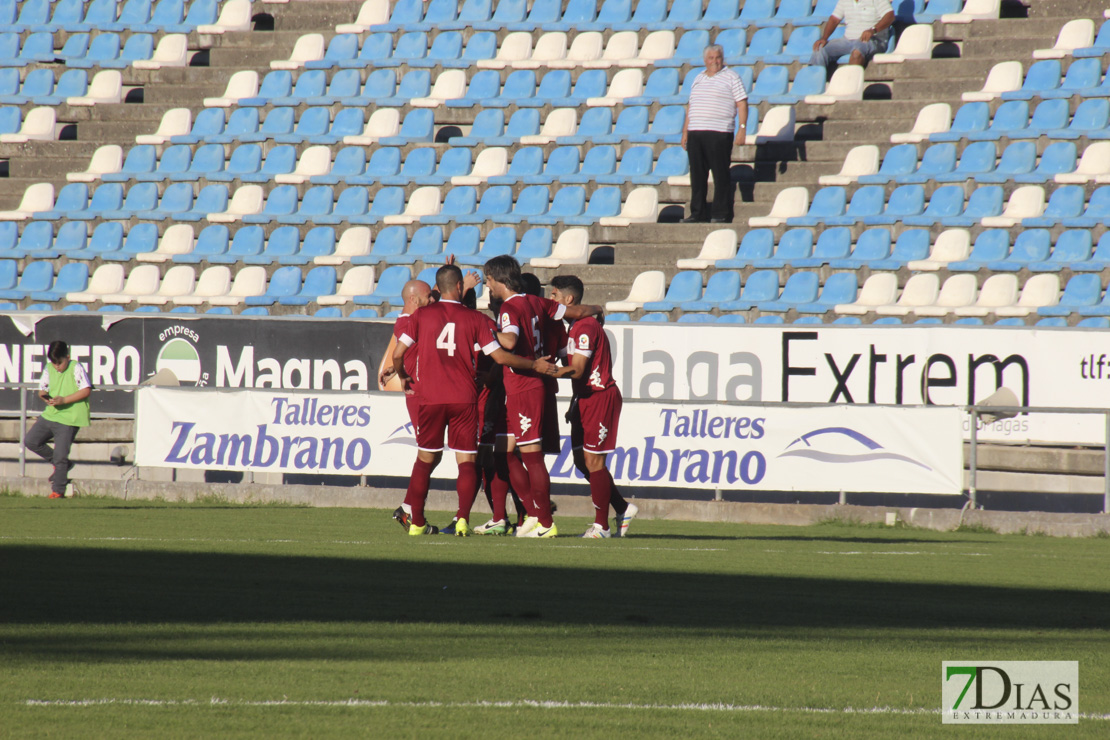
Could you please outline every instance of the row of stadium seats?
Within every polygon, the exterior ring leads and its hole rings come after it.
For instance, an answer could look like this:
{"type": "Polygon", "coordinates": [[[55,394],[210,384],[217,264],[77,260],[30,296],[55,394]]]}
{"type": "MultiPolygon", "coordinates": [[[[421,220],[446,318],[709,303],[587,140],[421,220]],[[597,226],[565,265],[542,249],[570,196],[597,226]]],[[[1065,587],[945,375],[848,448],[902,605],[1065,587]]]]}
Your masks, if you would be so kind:
{"type": "MultiPolygon", "coordinates": [[[[676,42],[675,30],[651,31],[642,41],[636,31],[618,31],[606,40],[600,30],[577,33],[569,43],[566,32],[546,32],[533,41],[533,34],[524,30],[507,34],[499,43],[493,31],[478,32],[465,41],[460,31],[408,31],[398,35],[376,31],[360,41],[355,35],[337,35],[325,44],[323,34],[306,34],[298,39],[289,57],[269,63],[272,69],[356,69],[397,66],[496,69],[545,68],[564,69],[662,66],[679,67],[686,65],[701,66],[704,50],[710,43],[709,31],[686,29],[676,42]]],[[[812,57],[812,46],[821,33],[816,25],[785,32],[780,28],[763,28],[752,32],[750,43],[745,28],[727,29],[713,37],[713,43],[722,46],[726,64],[730,66],[805,63],[812,57]]],[[[844,36],[842,27],[833,32],[832,39],[844,36]]]]}
{"type": "Polygon", "coordinates": [[[91,0],[86,4],[84,0],[24,0],[0,0],[0,27],[13,32],[52,33],[56,31],[75,33],[92,31],[188,33],[208,24],[216,24],[221,4],[219,0],[143,0],[91,0]]]}
{"type": "Polygon", "coordinates": [[[386,186],[377,191],[371,200],[369,188],[351,185],[337,194],[331,186],[313,186],[301,197],[296,185],[277,185],[268,191],[256,184],[241,185],[232,194],[224,184],[206,185],[195,196],[193,183],[172,183],[159,195],[158,183],[139,182],[125,189],[120,183],[103,183],[90,194],[87,183],[68,183],[54,200],[49,183],[30,186],[18,210],[0,212],[0,221],[45,220],[115,221],[120,220],[160,220],[298,224],[349,224],[406,223],[441,224],[518,223],[626,226],[632,223],[654,223],[658,216],[658,190],[653,187],[636,187],[623,202],[620,186],[601,186],[589,193],[583,185],[550,188],[543,185],[528,185],[514,198],[512,185],[489,186],[480,194],[474,186],[458,186],[443,193],[435,186],[420,186],[406,199],[404,186],[386,186]]]}
{"type": "Polygon", "coordinates": [[[1110,267],[1110,238],[1105,231],[1095,248],[1090,228],[1062,231],[1054,240],[1048,229],[1029,229],[1019,232],[1012,242],[1007,229],[985,229],[973,238],[966,229],[951,229],[941,232],[933,241],[927,229],[906,229],[894,241],[888,228],[865,229],[853,243],[850,228],[833,226],[816,233],[807,227],[786,230],[777,241],[771,229],[750,229],[737,245],[737,239],[714,235],[707,239],[699,256],[692,260],[678,260],[678,267],[700,269],[712,265],[719,269],[742,268],[812,268],[826,266],[836,269],[896,270],[904,267],[914,271],[977,271],[983,269],[998,272],[1026,270],[1033,272],[1087,271],[1098,272],[1110,267]]]}
{"type": "Polygon", "coordinates": [[[302,237],[296,226],[278,226],[268,236],[260,225],[249,225],[232,232],[224,224],[209,225],[196,233],[191,224],[173,224],[160,236],[156,225],[148,223],[137,224],[125,231],[120,223],[103,223],[90,232],[82,222],[64,222],[56,233],[50,222],[33,222],[17,233],[12,223],[0,225],[0,259],[29,260],[60,259],[75,261],[240,264],[319,264],[342,265],[413,264],[417,261],[443,263],[449,254],[461,265],[480,265],[497,255],[514,255],[520,262],[542,267],[586,263],[589,250],[588,236],[584,229],[565,229],[553,247],[551,229],[540,227],[528,228],[518,240],[515,228],[504,226],[491,228],[483,240],[479,228],[470,224],[453,229],[446,238],[440,225],[416,228],[411,237],[402,225],[386,226],[372,238],[368,227],[353,227],[338,233],[330,226],[314,226],[302,237]]]}
{"type": "MultiPolygon", "coordinates": [[[[0,80],[0,88],[12,95],[19,93],[20,68],[43,63],[59,63],[68,68],[115,68],[158,69],[164,67],[181,67],[186,65],[188,48],[185,34],[173,34],[162,37],[155,48],[153,34],[131,34],[124,43],[119,34],[102,32],[90,41],[89,33],[71,35],[62,48],[55,51],[47,44],[49,34],[40,34],[29,37],[20,49],[16,34],[0,32],[0,80]]],[[[45,72],[50,74],[53,85],[53,71],[48,69],[33,69],[28,75],[45,72]]],[[[41,94],[24,92],[23,95],[41,94]]]]}
{"type": "MultiPolygon", "coordinates": [[[[709,28],[806,26],[823,24],[836,5],[836,0],[765,0],[748,0],[742,4],[725,0],[710,0],[703,8],[702,0],[675,0],[668,5],[667,0],[641,0],[634,5],[630,0],[606,0],[599,5],[598,0],[569,0],[564,9],[562,0],[537,0],[530,5],[522,0],[499,0],[494,8],[492,0],[433,0],[426,4],[420,0],[400,0],[390,9],[377,2],[365,2],[355,23],[336,27],[340,33],[356,33],[372,30],[423,29],[485,29],[566,31],[571,30],[655,30],[675,27],[699,29],[709,28]]],[[[900,0],[895,3],[898,20],[904,23],[931,23],[947,15],[958,15],[966,11],[981,17],[998,17],[999,1],[993,0],[965,3],[961,0],[900,0]]]]}
{"type": "MultiPolygon", "coordinates": [[[[1110,296],[1102,288],[1100,275],[1085,274],[1072,276],[1061,294],[1059,274],[1033,275],[1021,285],[1014,274],[992,274],[980,284],[973,274],[952,275],[943,281],[934,273],[919,273],[908,278],[900,290],[897,273],[873,272],[860,289],[855,272],[831,273],[822,283],[819,272],[794,272],[783,283],[777,270],[759,270],[744,276],[738,271],[714,272],[703,287],[702,271],[679,272],[666,287],[662,272],[652,271],[638,275],[626,300],[608,302],[606,310],[618,312],[672,313],[742,312],[852,315],[1019,318],[1037,316],[1110,316],[1110,296]]],[[[315,266],[303,274],[300,266],[278,266],[268,278],[264,266],[245,266],[233,272],[225,265],[210,266],[199,275],[192,265],[174,265],[163,272],[158,265],[100,265],[90,277],[85,263],[67,263],[55,279],[51,262],[30,262],[17,278],[15,261],[0,261],[0,299],[77,303],[223,305],[399,305],[403,285],[414,276],[409,266],[387,266],[378,276],[374,266],[352,266],[340,281],[335,266],[315,266]]],[[[423,268],[417,279],[433,279],[436,266],[423,268]]],[[[480,302],[484,291],[478,288],[480,302]]]]}
{"type": "Polygon", "coordinates": [[[819,272],[793,272],[783,283],[777,270],[758,270],[743,277],[739,271],[722,271],[711,274],[703,287],[703,272],[695,270],[677,273],[667,286],[660,271],[648,271],[637,276],[627,299],[607,302],[607,311],[622,311],[706,313],[711,311],[777,313],[859,315],[938,317],[977,317],[1020,318],[1032,316],[1110,316],[1110,293],[1104,293],[1099,275],[1086,274],[1072,276],[1061,294],[1059,274],[1040,274],[1029,277],[1022,286],[1015,274],[992,274],[980,285],[975,274],[952,275],[942,281],[937,273],[917,273],[908,278],[901,290],[897,273],[875,271],[859,288],[855,271],[831,273],[822,284],[819,272]]]}
{"type": "Polygon", "coordinates": [[[1022,62],[1010,61],[998,63],[990,70],[982,88],[976,91],[962,93],[961,99],[966,102],[1000,100],[1022,100],[1078,97],[1104,97],[1110,94],[1110,81],[1103,76],[1103,64],[1101,58],[1082,58],[1071,61],[1065,73],[1062,59],[1045,59],[1037,61],[1030,65],[1028,71],[1023,73],[1022,62]]]}
{"type": "Polygon", "coordinates": [[[380,147],[367,159],[366,147],[345,147],[337,151],[333,162],[331,149],[323,145],[309,146],[297,157],[293,145],[277,145],[264,157],[260,144],[244,144],[232,149],[229,156],[221,144],[199,144],[195,151],[190,145],[176,144],[166,147],[159,158],[153,144],[132,147],[123,161],[120,147],[98,153],[101,160],[94,177],[73,172],[70,181],[139,182],[273,182],[277,184],[320,184],[443,185],[487,182],[491,184],[579,184],[593,182],[604,184],[662,184],[670,178],[688,175],[688,157],[679,145],[666,148],[656,158],[650,145],[631,146],[618,156],[617,146],[599,145],[587,149],[584,158],[577,146],[556,146],[545,159],[542,146],[528,146],[517,149],[510,159],[507,148],[486,148],[475,162],[470,148],[458,147],[443,150],[437,164],[437,150],[429,147],[413,148],[404,158],[400,147],[380,147]]]}
{"type": "MultiPolygon", "coordinates": [[[[366,120],[362,108],[344,108],[333,115],[328,107],[309,107],[297,114],[293,108],[274,108],[262,116],[257,108],[236,108],[228,115],[223,108],[202,109],[193,122],[190,111],[184,108],[167,110],[155,134],[137,136],[136,144],[177,144],[255,142],[338,144],[395,146],[411,143],[445,142],[455,146],[509,146],[515,144],[596,144],[679,142],[685,109],[679,106],[662,106],[652,117],[649,106],[627,106],[615,118],[611,108],[590,108],[580,116],[575,108],[555,108],[542,118],[538,109],[526,108],[518,110],[507,119],[503,110],[480,110],[465,137],[456,126],[436,130],[434,113],[424,109],[410,110],[403,118],[396,108],[376,109],[366,120]]],[[[794,140],[794,110],[785,106],[770,109],[761,115],[759,107],[750,106],[747,120],[748,144],[794,140]]]]}
{"type": "MultiPolygon", "coordinates": [[[[522,108],[669,104],[686,104],[693,81],[702,70],[692,68],[681,81],[677,68],[662,68],[650,73],[646,83],[641,69],[621,69],[610,77],[608,70],[588,69],[574,74],[569,70],[555,69],[540,73],[530,69],[515,70],[504,76],[500,70],[479,70],[468,80],[464,70],[448,69],[433,78],[430,69],[412,69],[399,78],[394,69],[374,69],[363,77],[362,70],[340,69],[328,79],[328,70],[271,71],[259,82],[258,73],[252,70],[236,72],[221,95],[204,99],[204,107],[364,106],[474,108],[522,108]]],[[[789,66],[768,65],[755,76],[754,67],[736,67],[753,104],[789,105],[801,102],[834,102],[819,99],[827,94],[837,99],[860,99],[863,88],[862,69],[841,67],[827,83],[824,67],[803,66],[791,80],[789,66]]]]}
{"type": "Polygon", "coordinates": [[[1062,185],[1047,199],[1045,189],[1039,185],[1022,185],[1014,189],[1006,200],[1003,185],[988,185],[975,188],[965,202],[964,185],[942,185],[927,196],[926,185],[899,185],[888,197],[882,185],[865,185],[856,190],[849,201],[846,188],[839,186],[824,187],[817,191],[811,203],[807,188],[799,186],[780,191],[768,215],[749,218],[749,227],[764,227],[829,225],[834,226],[887,225],[968,227],[979,225],[987,227],[1049,227],[1060,225],[1069,228],[1093,228],[1102,224],[1110,214],[1110,186],[1099,187],[1089,197],[1082,185],[1062,185]]]}

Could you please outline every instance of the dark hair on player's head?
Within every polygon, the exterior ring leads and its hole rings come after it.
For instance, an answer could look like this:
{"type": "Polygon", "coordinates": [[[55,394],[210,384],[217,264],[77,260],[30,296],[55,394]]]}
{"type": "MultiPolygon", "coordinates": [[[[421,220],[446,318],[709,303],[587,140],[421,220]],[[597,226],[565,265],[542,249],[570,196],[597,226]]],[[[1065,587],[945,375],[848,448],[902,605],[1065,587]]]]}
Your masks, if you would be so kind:
{"type": "Polygon", "coordinates": [[[484,274],[488,277],[507,286],[512,291],[519,293],[523,291],[523,284],[519,262],[510,255],[499,255],[488,260],[484,266],[484,274]]]}
{"type": "Polygon", "coordinates": [[[445,265],[437,270],[436,275],[436,286],[440,293],[443,294],[455,291],[456,287],[462,282],[463,278],[461,269],[455,265],[445,265]]]}
{"type": "Polygon", "coordinates": [[[59,340],[55,340],[48,345],[47,356],[48,360],[54,365],[62,360],[69,357],[69,347],[67,343],[59,340]]]}
{"type": "Polygon", "coordinates": [[[542,284],[538,277],[532,273],[522,273],[521,278],[523,285],[523,293],[531,295],[541,297],[543,296],[543,289],[542,284]]]}
{"type": "Polygon", "coordinates": [[[584,287],[582,282],[577,276],[571,275],[554,276],[550,282],[551,287],[558,290],[564,294],[573,296],[576,303],[581,303],[584,295],[584,287]]]}

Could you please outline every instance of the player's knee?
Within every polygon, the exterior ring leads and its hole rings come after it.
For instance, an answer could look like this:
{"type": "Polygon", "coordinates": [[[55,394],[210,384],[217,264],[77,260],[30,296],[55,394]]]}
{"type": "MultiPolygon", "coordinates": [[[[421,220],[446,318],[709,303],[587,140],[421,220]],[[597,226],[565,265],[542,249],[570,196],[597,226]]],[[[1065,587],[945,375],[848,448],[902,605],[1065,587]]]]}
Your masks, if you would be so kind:
{"type": "Polygon", "coordinates": [[[863,56],[857,49],[851,52],[849,59],[849,64],[859,66],[863,66],[864,62],[863,56]]]}
{"type": "Polygon", "coordinates": [[[587,468],[591,473],[601,471],[605,466],[605,456],[591,453],[586,453],[584,462],[587,468]]]}

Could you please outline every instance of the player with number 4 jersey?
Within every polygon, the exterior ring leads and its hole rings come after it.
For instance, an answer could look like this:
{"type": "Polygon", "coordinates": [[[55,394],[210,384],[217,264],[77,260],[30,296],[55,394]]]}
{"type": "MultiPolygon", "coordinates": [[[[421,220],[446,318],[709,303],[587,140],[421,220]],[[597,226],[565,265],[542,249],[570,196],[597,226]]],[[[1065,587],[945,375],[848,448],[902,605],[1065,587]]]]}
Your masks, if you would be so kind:
{"type": "Polygon", "coordinates": [[[498,363],[523,371],[546,372],[554,367],[545,361],[517,357],[503,349],[497,340],[492,321],[481,313],[462,306],[463,278],[461,270],[452,264],[437,270],[436,279],[441,298],[438,302],[421,308],[414,313],[408,330],[401,336],[393,357],[394,368],[410,394],[413,379],[405,369],[405,354],[414,346],[417,353],[417,397],[419,405],[416,433],[418,452],[412,475],[412,485],[417,495],[412,502],[410,535],[433,534],[435,529],[425,524],[424,509],[431,472],[442,455],[445,431],[448,447],[456,454],[459,470],[457,485],[459,508],[457,513],[456,534],[464,536],[470,532],[467,522],[478,488],[476,461],[478,433],[476,370],[478,353],[484,353],[498,363]]]}

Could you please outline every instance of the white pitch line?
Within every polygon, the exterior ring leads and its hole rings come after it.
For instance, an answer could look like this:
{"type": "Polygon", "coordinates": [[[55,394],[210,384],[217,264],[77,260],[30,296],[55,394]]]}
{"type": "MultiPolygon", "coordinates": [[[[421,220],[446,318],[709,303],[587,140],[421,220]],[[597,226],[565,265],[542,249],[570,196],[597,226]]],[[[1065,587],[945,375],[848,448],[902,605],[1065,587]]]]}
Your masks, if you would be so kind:
{"type": "MultiPolygon", "coordinates": [[[[765,712],[769,713],[915,716],[941,714],[941,709],[885,707],[785,707],[720,703],[641,704],[631,703],[550,701],[530,700],[455,702],[414,702],[354,699],[328,700],[231,700],[213,697],[209,700],[193,700],[118,698],[67,700],[52,700],[30,699],[25,701],[25,706],[42,708],[73,707],[79,708],[111,705],[173,707],[233,706],[240,707],[373,708],[442,708],[447,709],[484,708],[592,709],[646,711],[678,711],[748,713],[765,712]]],[[[1106,721],[1110,719],[1110,714],[1079,713],[1079,719],[1106,721]]]]}

